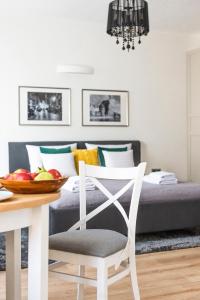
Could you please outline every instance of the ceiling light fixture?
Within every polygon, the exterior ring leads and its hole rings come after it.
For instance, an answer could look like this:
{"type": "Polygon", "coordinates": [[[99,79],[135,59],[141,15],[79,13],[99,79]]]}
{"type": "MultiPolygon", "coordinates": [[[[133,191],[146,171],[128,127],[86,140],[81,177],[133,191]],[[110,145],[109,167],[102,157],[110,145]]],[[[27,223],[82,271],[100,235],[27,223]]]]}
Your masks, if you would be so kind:
{"type": "Polygon", "coordinates": [[[119,44],[119,38],[122,38],[122,50],[126,50],[135,49],[135,38],[138,37],[138,43],[141,44],[141,36],[149,34],[149,22],[148,9],[148,5],[147,1],[141,0],[114,0],[109,4],[109,8],[107,29],[107,33],[112,36],[116,38],[116,43],[119,44]]]}

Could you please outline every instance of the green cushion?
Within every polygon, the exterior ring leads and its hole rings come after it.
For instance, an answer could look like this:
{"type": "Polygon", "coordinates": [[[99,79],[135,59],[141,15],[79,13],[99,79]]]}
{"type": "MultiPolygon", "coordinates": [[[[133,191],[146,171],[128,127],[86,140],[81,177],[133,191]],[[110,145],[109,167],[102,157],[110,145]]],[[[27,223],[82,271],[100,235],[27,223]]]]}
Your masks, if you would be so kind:
{"type": "Polygon", "coordinates": [[[106,164],[105,166],[105,161],[103,153],[103,151],[114,152],[123,152],[128,150],[128,148],[127,147],[121,148],[110,148],[98,147],[98,151],[100,166],[104,166],[105,168],[106,164]]]}
{"type": "Polygon", "coordinates": [[[44,154],[60,154],[71,153],[71,147],[61,148],[52,148],[40,147],[40,152],[44,154]]]}

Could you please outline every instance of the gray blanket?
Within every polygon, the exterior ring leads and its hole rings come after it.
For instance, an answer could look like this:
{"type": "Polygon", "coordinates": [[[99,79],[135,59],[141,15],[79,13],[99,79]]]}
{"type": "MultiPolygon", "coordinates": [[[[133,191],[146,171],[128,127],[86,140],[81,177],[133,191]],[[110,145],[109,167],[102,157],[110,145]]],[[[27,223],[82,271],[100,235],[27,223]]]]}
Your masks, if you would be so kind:
{"type": "MultiPolygon", "coordinates": [[[[200,226],[200,184],[188,182],[183,182],[176,185],[158,185],[147,183],[143,183],[139,206],[137,221],[137,233],[141,233],[162,231],[188,228],[200,226]]],[[[79,218],[79,194],[70,192],[62,189],[61,198],[57,201],[51,204],[50,209],[50,233],[54,233],[64,231],[74,224],[79,218]]],[[[126,226],[120,214],[114,206],[112,205],[98,216],[88,223],[88,228],[106,228],[118,231],[126,234],[126,226]]],[[[91,211],[106,200],[106,197],[98,190],[87,192],[87,212],[91,211]]],[[[102,183],[107,187],[110,192],[115,193],[124,185],[128,182],[125,181],[102,180],[102,183]]],[[[121,197],[120,201],[128,215],[132,190],[131,189],[121,197]]]]}
{"type": "MultiPolygon", "coordinates": [[[[140,200],[140,205],[146,205],[154,203],[155,204],[160,202],[164,203],[165,202],[169,203],[171,202],[178,201],[185,202],[183,201],[200,200],[200,184],[189,182],[184,182],[173,185],[160,185],[152,184],[144,182],[143,185],[140,200]]],[[[61,192],[61,198],[57,201],[52,203],[51,207],[55,209],[60,209],[64,208],[71,209],[79,208],[79,193],[73,193],[69,191],[63,189],[61,192]]],[[[106,200],[106,197],[102,193],[102,192],[97,189],[94,191],[87,191],[87,207],[95,207],[106,200]]],[[[128,181],[104,180],[100,181],[107,187],[110,192],[114,194],[124,186],[128,181]]],[[[130,205],[130,201],[132,192],[132,189],[128,189],[130,190],[120,198],[120,202],[125,206],[130,205]]]]}

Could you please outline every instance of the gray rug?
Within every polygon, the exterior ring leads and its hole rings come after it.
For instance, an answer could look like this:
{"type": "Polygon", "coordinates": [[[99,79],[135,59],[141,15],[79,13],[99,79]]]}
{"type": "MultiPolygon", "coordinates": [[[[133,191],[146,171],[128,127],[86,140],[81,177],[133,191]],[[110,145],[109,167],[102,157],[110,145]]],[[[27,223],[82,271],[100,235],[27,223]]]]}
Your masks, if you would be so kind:
{"type": "MultiPolygon", "coordinates": [[[[155,252],[166,251],[189,248],[200,247],[200,230],[182,230],[180,231],[174,231],[157,233],[149,234],[143,234],[137,235],[136,242],[136,253],[139,254],[151,253],[155,252]]],[[[27,268],[28,246],[28,233],[27,229],[22,229],[22,268],[27,268]]],[[[5,271],[5,236],[2,234],[0,234],[0,271],[5,271]]]]}
{"type": "Polygon", "coordinates": [[[174,231],[155,233],[149,234],[145,234],[137,235],[136,240],[136,253],[139,254],[151,253],[155,252],[168,251],[182,249],[200,247],[200,230],[188,230],[174,231]]]}

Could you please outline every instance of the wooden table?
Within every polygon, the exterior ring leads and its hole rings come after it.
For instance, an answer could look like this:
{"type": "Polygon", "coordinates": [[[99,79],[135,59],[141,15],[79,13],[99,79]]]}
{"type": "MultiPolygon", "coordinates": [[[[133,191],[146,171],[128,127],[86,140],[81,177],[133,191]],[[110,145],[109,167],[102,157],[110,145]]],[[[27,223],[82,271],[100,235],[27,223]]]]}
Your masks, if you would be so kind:
{"type": "Polygon", "coordinates": [[[21,228],[29,227],[28,276],[28,300],[48,300],[48,249],[49,215],[49,203],[58,199],[60,195],[59,193],[53,193],[49,194],[25,195],[15,195],[9,200],[0,202],[0,232],[6,232],[6,300],[21,300],[21,228]]]}

